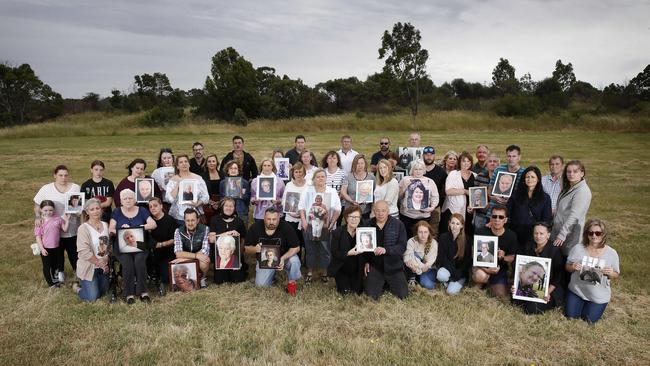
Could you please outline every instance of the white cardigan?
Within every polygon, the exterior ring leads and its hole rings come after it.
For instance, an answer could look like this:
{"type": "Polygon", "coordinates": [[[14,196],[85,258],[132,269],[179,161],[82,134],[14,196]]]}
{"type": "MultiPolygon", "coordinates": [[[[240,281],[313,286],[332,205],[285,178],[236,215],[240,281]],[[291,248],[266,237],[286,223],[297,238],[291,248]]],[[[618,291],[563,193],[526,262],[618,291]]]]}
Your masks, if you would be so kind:
{"type": "MultiPolygon", "coordinates": [[[[457,213],[461,215],[465,219],[466,207],[466,195],[459,195],[451,196],[447,195],[444,203],[442,207],[442,213],[448,209],[449,209],[452,214],[457,213]]],[[[460,189],[464,189],[464,186],[462,176],[460,170],[454,170],[448,174],[445,184],[445,189],[453,188],[460,189]]],[[[476,178],[476,175],[473,171],[472,173],[476,178]]]]}

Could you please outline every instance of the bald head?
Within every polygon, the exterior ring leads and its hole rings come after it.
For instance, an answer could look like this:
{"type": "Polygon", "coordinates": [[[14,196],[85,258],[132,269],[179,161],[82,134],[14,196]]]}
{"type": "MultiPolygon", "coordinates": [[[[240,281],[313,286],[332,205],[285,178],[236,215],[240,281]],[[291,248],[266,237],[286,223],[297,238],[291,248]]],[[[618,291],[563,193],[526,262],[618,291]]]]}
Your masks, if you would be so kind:
{"type": "Polygon", "coordinates": [[[389,208],[389,204],[387,201],[379,200],[381,201],[376,201],[373,205],[373,210],[376,220],[377,223],[383,223],[387,221],[389,208]]]}

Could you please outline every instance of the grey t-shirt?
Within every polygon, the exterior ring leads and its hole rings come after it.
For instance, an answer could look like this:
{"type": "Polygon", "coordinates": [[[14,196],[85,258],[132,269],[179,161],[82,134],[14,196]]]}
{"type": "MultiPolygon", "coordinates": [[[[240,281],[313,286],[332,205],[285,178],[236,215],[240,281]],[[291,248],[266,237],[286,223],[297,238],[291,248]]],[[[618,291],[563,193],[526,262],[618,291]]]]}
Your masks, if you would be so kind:
{"type": "Polygon", "coordinates": [[[605,267],[611,266],[615,272],[620,273],[619,262],[619,257],[616,251],[608,245],[600,257],[592,257],[587,253],[586,249],[581,243],[572,248],[567,259],[567,263],[580,263],[584,266],[582,271],[574,271],[571,275],[569,286],[569,290],[584,300],[599,304],[609,303],[611,296],[611,290],[609,278],[603,275],[597,276],[599,270],[605,267]]]}
{"type": "MultiPolygon", "coordinates": [[[[347,194],[354,200],[356,197],[357,186],[357,182],[358,182],[353,173],[349,173],[347,176],[347,194]]],[[[368,203],[369,204],[361,204],[360,207],[362,210],[362,214],[370,213],[372,204],[368,203]]],[[[367,173],[366,177],[360,181],[373,181],[373,186],[375,178],[372,173],[367,173]]],[[[346,202],[346,207],[350,205],[350,203],[346,202]]]]}

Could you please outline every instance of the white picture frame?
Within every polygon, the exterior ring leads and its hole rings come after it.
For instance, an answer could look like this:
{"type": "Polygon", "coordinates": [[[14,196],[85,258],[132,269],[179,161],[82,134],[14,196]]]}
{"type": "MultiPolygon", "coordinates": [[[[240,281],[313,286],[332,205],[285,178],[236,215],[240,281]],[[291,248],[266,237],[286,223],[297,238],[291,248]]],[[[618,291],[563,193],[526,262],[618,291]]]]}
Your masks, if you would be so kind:
{"type": "Polygon", "coordinates": [[[374,181],[369,180],[356,181],[356,186],[355,201],[361,203],[372,203],[374,200],[374,181]]]}
{"type": "Polygon", "coordinates": [[[469,187],[469,203],[468,207],[471,209],[482,209],[488,207],[488,201],[487,186],[478,186],[476,187],[469,187]]]}
{"type": "Polygon", "coordinates": [[[136,226],[138,227],[116,228],[116,236],[118,243],[118,251],[120,254],[127,253],[137,253],[146,251],[146,244],[145,239],[144,226],[136,226]]]}
{"type": "Polygon", "coordinates": [[[551,258],[517,255],[516,259],[515,268],[513,299],[542,303],[546,303],[545,299],[548,295],[550,279],[551,263],[551,258]]]}
{"type": "Polygon", "coordinates": [[[285,181],[290,180],[290,169],[291,165],[289,159],[290,158],[276,158],[275,157],[274,162],[276,169],[276,174],[278,178],[285,180],[285,181]]]}
{"type": "Polygon", "coordinates": [[[474,235],[473,242],[473,266],[477,267],[492,268],[496,268],[498,265],[498,236],[492,236],[474,235]],[[483,245],[487,245],[487,250],[486,254],[483,254],[483,245]]]}
{"type": "Polygon", "coordinates": [[[71,214],[81,214],[85,201],[85,194],[82,192],[67,192],[65,195],[65,206],[64,213],[71,214]]]}
{"type": "Polygon", "coordinates": [[[153,178],[135,178],[135,183],[136,203],[148,203],[154,196],[154,185],[155,183],[153,178]]]}
{"type": "Polygon", "coordinates": [[[356,243],[355,247],[357,252],[373,252],[377,247],[377,235],[375,227],[357,227],[356,232],[356,243]]]}
{"type": "Polygon", "coordinates": [[[493,196],[497,196],[506,198],[510,198],[514,190],[517,178],[517,174],[503,171],[499,171],[496,176],[494,185],[491,193],[493,196]],[[506,188],[508,180],[510,180],[509,188],[506,188]]]}
{"type": "Polygon", "coordinates": [[[261,175],[257,177],[256,198],[259,201],[269,201],[275,199],[276,191],[276,185],[277,183],[274,176],[261,176],[261,175]]]}
{"type": "Polygon", "coordinates": [[[188,179],[179,181],[178,200],[180,204],[187,204],[199,201],[198,200],[198,181],[194,179],[188,179]]]}

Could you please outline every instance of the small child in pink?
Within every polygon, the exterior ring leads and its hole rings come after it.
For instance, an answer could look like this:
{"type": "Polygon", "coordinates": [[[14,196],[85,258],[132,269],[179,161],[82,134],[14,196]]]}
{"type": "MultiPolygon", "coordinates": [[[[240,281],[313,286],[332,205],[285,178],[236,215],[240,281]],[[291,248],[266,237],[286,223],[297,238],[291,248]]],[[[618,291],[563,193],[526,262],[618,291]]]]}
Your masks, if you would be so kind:
{"type": "Polygon", "coordinates": [[[47,284],[51,287],[57,287],[61,284],[59,280],[59,265],[61,253],[61,248],[59,248],[59,241],[61,232],[67,230],[69,222],[69,215],[66,214],[62,217],[56,215],[54,204],[51,200],[43,200],[40,205],[41,211],[41,225],[34,227],[34,233],[40,250],[43,267],[43,274],[47,284]]]}

